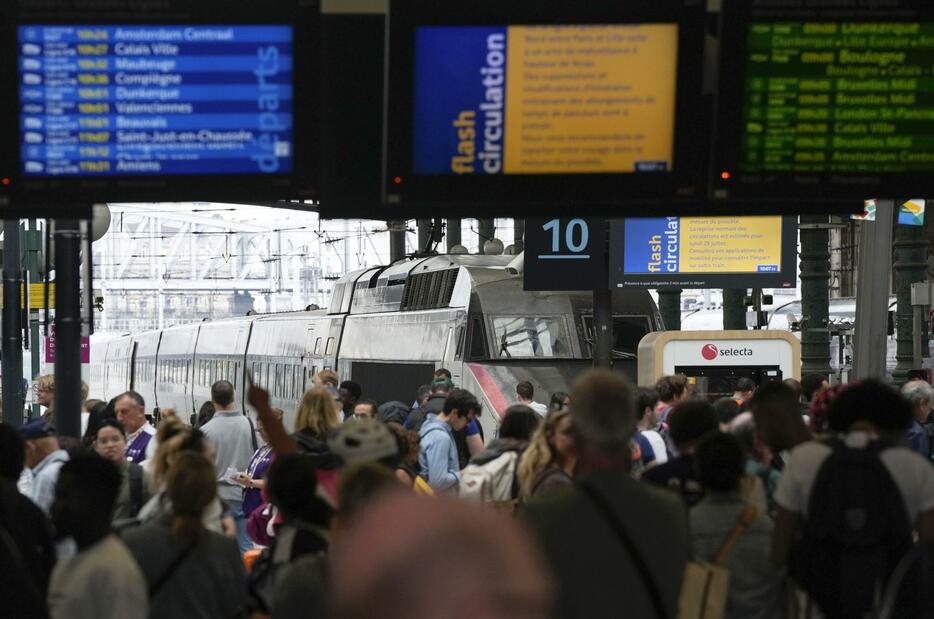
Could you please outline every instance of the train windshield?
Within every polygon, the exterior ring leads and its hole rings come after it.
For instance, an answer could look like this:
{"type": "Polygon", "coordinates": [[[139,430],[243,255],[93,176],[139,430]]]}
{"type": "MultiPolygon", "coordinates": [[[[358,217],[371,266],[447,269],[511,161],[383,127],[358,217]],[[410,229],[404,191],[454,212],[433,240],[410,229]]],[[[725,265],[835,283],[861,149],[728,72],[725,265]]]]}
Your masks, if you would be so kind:
{"type": "MultiPolygon", "coordinates": [[[[637,352],[639,342],[650,330],[648,317],[642,316],[633,316],[613,315],[613,337],[614,341],[613,350],[614,358],[634,358],[637,352]]],[[[592,345],[594,338],[594,324],[592,315],[582,315],[586,340],[592,345]]]]}
{"type": "Polygon", "coordinates": [[[564,317],[495,316],[491,318],[497,355],[501,358],[557,358],[570,356],[569,339],[564,317]]]}

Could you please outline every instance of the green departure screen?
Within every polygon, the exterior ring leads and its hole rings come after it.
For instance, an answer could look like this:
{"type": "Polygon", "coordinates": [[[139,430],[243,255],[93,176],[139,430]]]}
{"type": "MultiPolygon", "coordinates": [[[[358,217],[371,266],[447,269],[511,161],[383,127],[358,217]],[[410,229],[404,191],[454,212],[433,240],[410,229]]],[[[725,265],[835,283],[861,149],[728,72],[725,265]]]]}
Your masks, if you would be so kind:
{"type": "Polygon", "coordinates": [[[739,167],[746,173],[913,173],[934,172],[934,22],[814,22],[778,23],[752,22],[748,27],[745,85],[739,167]]]}

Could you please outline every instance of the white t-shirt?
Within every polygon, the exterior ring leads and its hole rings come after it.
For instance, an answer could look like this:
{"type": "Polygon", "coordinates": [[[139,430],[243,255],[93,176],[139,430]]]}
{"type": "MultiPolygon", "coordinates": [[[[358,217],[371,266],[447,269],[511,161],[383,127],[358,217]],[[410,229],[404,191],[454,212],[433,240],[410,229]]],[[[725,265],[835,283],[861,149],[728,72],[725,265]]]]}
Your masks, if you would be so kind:
{"type": "Polygon", "coordinates": [[[71,559],[59,561],[52,572],[48,595],[49,608],[52,619],[97,619],[107,617],[126,619],[146,619],[149,614],[148,591],[144,577],[137,563],[121,540],[113,535],[109,535],[98,542],[78,553],[71,559]]]}
{"type": "MultiPolygon", "coordinates": [[[[892,477],[904,500],[907,514],[912,524],[916,523],[919,514],[934,509],[934,469],[928,461],[917,453],[905,447],[892,447],[881,452],[879,458],[892,477]]],[[[820,467],[832,452],[832,448],[819,441],[809,441],[793,449],[774,494],[774,501],[783,508],[806,516],[812,490],[820,467]]],[[[875,437],[865,432],[851,432],[843,438],[848,447],[863,448],[875,437]]]]}
{"type": "Polygon", "coordinates": [[[548,407],[544,404],[533,401],[527,404],[529,407],[541,416],[545,416],[548,411],[548,407]]]}
{"type": "Polygon", "coordinates": [[[655,465],[665,464],[668,460],[667,448],[664,440],[659,433],[653,430],[644,430],[640,432],[649,442],[655,454],[655,465]]]}

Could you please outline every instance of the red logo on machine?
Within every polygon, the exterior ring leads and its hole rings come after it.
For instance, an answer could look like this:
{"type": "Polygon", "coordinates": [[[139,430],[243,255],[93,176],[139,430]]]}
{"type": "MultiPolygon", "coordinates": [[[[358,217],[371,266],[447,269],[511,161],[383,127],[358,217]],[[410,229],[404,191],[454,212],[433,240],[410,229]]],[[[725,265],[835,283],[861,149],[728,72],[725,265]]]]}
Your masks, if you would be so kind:
{"type": "Polygon", "coordinates": [[[713,344],[707,344],[702,347],[701,354],[705,360],[711,361],[717,358],[719,352],[717,346],[713,344]]]}

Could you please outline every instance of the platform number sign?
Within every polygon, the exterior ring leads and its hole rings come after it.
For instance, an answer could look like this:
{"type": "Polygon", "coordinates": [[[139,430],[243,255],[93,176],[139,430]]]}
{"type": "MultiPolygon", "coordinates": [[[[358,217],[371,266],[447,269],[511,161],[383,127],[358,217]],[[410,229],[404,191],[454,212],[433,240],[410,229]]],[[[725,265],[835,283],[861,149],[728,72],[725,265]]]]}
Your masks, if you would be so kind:
{"type": "Polygon", "coordinates": [[[548,220],[541,228],[551,234],[551,253],[539,255],[539,259],[567,260],[584,259],[590,259],[590,254],[586,253],[590,235],[588,222],[579,218],[563,222],[559,219],[548,220]],[[563,236],[561,232],[563,227],[564,231],[563,236]]]}
{"type": "Polygon", "coordinates": [[[606,220],[568,217],[551,219],[527,219],[526,224],[524,278],[525,290],[590,290],[607,286],[606,255],[606,220]]]}

